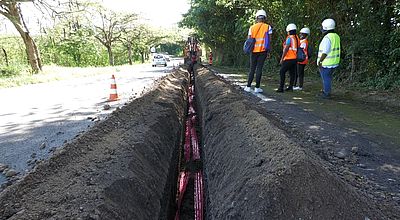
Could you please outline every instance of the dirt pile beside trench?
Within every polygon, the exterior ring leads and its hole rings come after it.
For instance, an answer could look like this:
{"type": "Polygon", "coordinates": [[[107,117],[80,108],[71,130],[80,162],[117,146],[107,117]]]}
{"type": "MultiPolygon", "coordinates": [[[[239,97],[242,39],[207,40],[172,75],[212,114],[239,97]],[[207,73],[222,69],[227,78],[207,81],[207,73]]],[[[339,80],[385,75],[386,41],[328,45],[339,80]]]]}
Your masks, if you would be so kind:
{"type": "Polygon", "coordinates": [[[167,219],[169,207],[173,205],[176,189],[174,185],[176,181],[177,156],[182,134],[182,117],[184,113],[186,76],[183,72],[177,72],[163,79],[156,89],[116,111],[106,120],[96,126],[71,143],[67,145],[47,162],[41,164],[21,181],[11,186],[0,194],[0,219],[167,219]]]}
{"type": "Polygon", "coordinates": [[[326,169],[322,160],[312,153],[291,142],[284,132],[275,126],[254,107],[255,103],[249,102],[241,92],[218,78],[203,68],[199,68],[196,80],[196,96],[201,112],[202,124],[204,169],[206,175],[207,215],[208,219],[386,219],[391,218],[390,214],[381,212],[378,204],[372,203],[366,196],[361,194],[326,169]]]}

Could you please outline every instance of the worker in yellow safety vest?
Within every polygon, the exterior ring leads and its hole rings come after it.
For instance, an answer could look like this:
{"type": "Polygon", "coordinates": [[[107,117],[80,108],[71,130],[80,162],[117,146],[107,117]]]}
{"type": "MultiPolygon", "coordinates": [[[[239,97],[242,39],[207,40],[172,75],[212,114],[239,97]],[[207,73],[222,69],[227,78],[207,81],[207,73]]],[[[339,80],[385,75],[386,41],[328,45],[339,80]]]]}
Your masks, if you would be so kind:
{"type": "Polygon", "coordinates": [[[333,73],[335,69],[339,66],[341,52],[340,39],[339,35],[335,32],[335,28],[336,24],[334,20],[329,18],[330,19],[325,19],[322,23],[322,32],[324,36],[319,46],[318,56],[317,60],[317,64],[319,68],[323,84],[323,89],[321,95],[322,98],[331,98],[331,85],[333,73]]]}
{"type": "Polygon", "coordinates": [[[254,78],[254,74],[256,73],[256,83],[255,87],[254,92],[258,93],[262,93],[264,91],[260,87],[261,78],[262,74],[262,69],[265,61],[268,56],[269,58],[270,48],[270,43],[272,32],[272,27],[266,23],[267,13],[263,10],[258,10],[256,14],[256,24],[252,25],[249,29],[248,38],[255,38],[254,48],[250,56],[250,71],[248,76],[247,85],[244,89],[247,93],[251,91],[251,85],[254,78]]]}

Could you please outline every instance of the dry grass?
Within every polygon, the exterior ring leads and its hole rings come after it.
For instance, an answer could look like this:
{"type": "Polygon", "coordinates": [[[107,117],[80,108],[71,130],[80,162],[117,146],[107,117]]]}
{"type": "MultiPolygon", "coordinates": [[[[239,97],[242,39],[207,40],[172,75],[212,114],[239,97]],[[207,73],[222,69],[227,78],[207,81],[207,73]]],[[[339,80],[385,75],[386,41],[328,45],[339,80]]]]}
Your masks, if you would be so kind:
{"type": "Polygon", "coordinates": [[[132,67],[133,66],[125,65],[124,66],[102,67],[88,67],[84,68],[76,67],[46,66],[43,67],[43,71],[37,74],[32,74],[26,71],[14,76],[0,77],[0,88],[6,88],[24,85],[31,84],[41,83],[60,80],[64,80],[83,77],[87,77],[96,75],[105,74],[116,72],[132,67]]]}

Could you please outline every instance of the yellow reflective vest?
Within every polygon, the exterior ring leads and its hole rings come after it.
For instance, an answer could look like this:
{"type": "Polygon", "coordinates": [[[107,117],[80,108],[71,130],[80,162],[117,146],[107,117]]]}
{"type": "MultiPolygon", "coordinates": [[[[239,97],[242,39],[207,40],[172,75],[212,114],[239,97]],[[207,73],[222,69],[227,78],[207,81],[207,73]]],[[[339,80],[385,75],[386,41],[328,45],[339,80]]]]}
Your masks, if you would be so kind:
{"type": "MultiPolygon", "coordinates": [[[[340,61],[341,48],[340,47],[340,38],[338,34],[334,33],[329,33],[324,37],[326,37],[330,40],[331,46],[329,54],[327,54],[327,57],[323,60],[322,65],[323,66],[327,67],[331,66],[335,66],[339,65],[340,61]]],[[[322,55],[322,53],[323,47],[322,49],[322,44],[320,44],[319,49],[318,55],[317,62],[318,63],[322,55]]]]}

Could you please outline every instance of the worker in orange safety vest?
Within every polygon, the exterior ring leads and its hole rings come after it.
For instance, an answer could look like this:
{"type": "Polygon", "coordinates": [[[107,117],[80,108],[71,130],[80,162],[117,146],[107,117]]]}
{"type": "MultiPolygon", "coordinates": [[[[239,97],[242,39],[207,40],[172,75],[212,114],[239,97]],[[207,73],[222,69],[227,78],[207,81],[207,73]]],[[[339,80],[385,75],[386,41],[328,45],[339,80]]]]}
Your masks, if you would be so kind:
{"type": "Polygon", "coordinates": [[[294,85],[293,90],[299,90],[299,91],[303,90],[304,78],[304,73],[305,67],[309,62],[309,43],[308,38],[310,34],[310,29],[306,27],[300,30],[300,42],[299,49],[301,49],[303,50],[305,55],[306,55],[306,59],[302,62],[298,62],[297,67],[297,71],[295,77],[294,85]],[[298,87],[297,84],[297,79],[299,82],[298,87]]]}
{"type": "Polygon", "coordinates": [[[286,72],[289,71],[289,85],[285,90],[286,91],[293,91],[293,87],[294,83],[297,65],[297,49],[300,41],[298,37],[296,32],[297,28],[295,24],[292,23],[287,26],[286,30],[288,34],[284,43],[283,44],[283,51],[282,56],[280,62],[281,66],[280,73],[280,83],[279,88],[275,91],[278,92],[284,92],[285,79],[286,72]]]}
{"type": "Polygon", "coordinates": [[[251,92],[251,85],[254,78],[254,74],[256,74],[256,83],[255,87],[254,92],[258,93],[262,93],[264,91],[260,87],[262,73],[262,69],[264,65],[265,60],[269,57],[270,51],[270,43],[272,32],[272,27],[266,23],[266,19],[267,15],[264,10],[259,10],[256,14],[256,21],[257,23],[251,26],[248,33],[248,38],[255,38],[254,48],[250,56],[250,71],[248,77],[247,86],[243,89],[247,92],[251,92]]]}
{"type": "Polygon", "coordinates": [[[211,66],[213,62],[213,55],[211,50],[209,53],[209,65],[211,66]]]}

